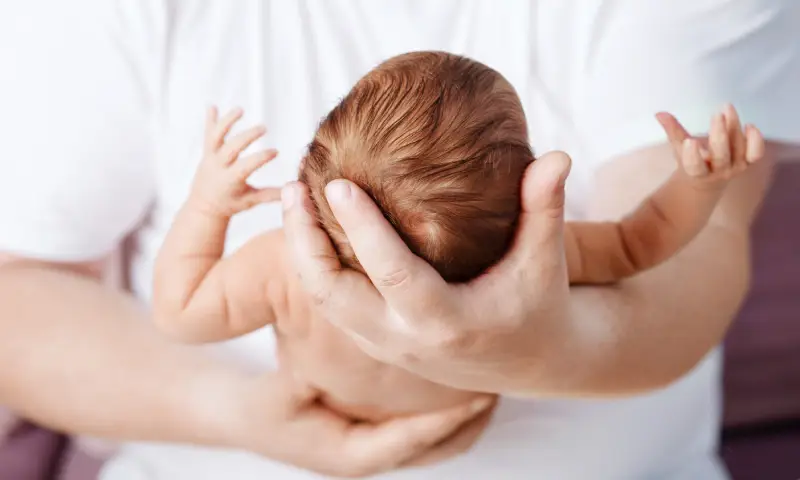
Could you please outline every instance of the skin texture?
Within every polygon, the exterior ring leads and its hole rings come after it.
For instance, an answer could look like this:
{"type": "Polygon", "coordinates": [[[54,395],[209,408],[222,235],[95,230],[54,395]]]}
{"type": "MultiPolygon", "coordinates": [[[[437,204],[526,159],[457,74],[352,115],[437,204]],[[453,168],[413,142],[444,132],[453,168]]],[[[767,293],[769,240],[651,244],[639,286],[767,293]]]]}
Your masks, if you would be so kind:
{"type": "Polygon", "coordinates": [[[755,127],[748,125],[743,130],[736,110],[728,104],[722,113],[715,115],[711,122],[709,140],[705,146],[694,140],[687,140],[679,144],[677,138],[684,129],[672,115],[663,112],[657,115],[668,136],[675,140],[674,155],[679,165],[673,174],[653,193],[640,202],[637,208],[617,222],[568,222],[564,229],[565,251],[570,284],[598,284],[615,282],[655,267],[681,250],[703,230],[730,182],[763,157],[764,144],[762,136],[755,127]]]}
{"type": "Polygon", "coordinates": [[[225,137],[241,113],[233,112],[218,120],[212,108],[207,119],[206,153],[200,164],[190,196],[177,215],[160,251],[155,265],[153,309],[157,325],[172,337],[185,342],[204,342],[225,340],[274,324],[279,340],[280,367],[282,372],[316,390],[319,400],[347,417],[362,421],[378,422],[394,417],[455,407],[482,398],[477,394],[441,386],[398,368],[378,362],[362,353],[347,336],[314,315],[312,303],[297,281],[297,274],[287,259],[285,240],[280,230],[257,236],[228,258],[222,256],[227,226],[231,216],[260,202],[278,198],[278,189],[252,190],[245,182],[252,171],[276,156],[272,150],[236,160],[240,153],[263,133],[263,129],[256,127],[226,141],[225,137]]]}
{"type": "MultiPolygon", "coordinates": [[[[612,286],[589,286],[570,289],[564,248],[563,185],[569,170],[570,158],[558,152],[544,156],[530,166],[523,181],[523,210],[515,243],[504,259],[486,274],[464,285],[448,285],[427,264],[410,253],[366,195],[350,182],[339,180],[329,183],[326,196],[368,276],[341,268],[327,236],[316,225],[305,186],[295,183],[284,188],[285,229],[302,282],[326,319],[350,335],[367,354],[440,383],[466,389],[523,394],[570,396],[607,396],[632,394],[665,386],[688,372],[719,342],[745,295],[749,277],[749,227],[767,187],[772,162],[782,152],[768,144],[763,160],[733,181],[721,196],[706,226],[682,251],[659,266],[612,286]]],[[[693,139],[677,125],[667,122],[670,143],[617,158],[598,174],[593,220],[618,220],[646,198],[674,172],[674,154],[686,145],[705,144],[706,139],[693,139]]],[[[720,141],[708,147],[717,162],[745,163],[745,153],[729,134],[727,145],[720,141]]]]}
{"type": "MultiPolygon", "coordinates": [[[[228,222],[232,216],[260,201],[270,201],[276,193],[273,189],[255,190],[247,186],[247,176],[276,155],[272,150],[237,159],[240,153],[265,132],[257,126],[226,141],[225,137],[239,116],[235,112],[218,121],[212,109],[207,122],[206,150],[189,197],[175,219],[156,262],[154,301],[155,318],[162,329],[182,342],[222,341],[273,324],[279,337],[280,370],[318,391],[319,400],[345,415],[369,422],[460,405],[476,398],[476,394],[440,385],[365,355],[351,339],[314,313],[312,300],[299,283],[296,269],[287,260],[287,247],[283,232],[278,230],[257,236],[229,257],[222,256],[228,222]],[[318,361],[334,357],[336,362],[318,361]]],[[[567,223],[564,228],[566,264],[570,283],[609,283],[645,271],[677,253],[703,229],[729,182],[763,157],[763,140],[754,126],[743,129],[733,108],[729,106],[712,120],[708,147],[693,140],[677,140],[684,128],[669,114],[658,115],[666,131],[681,147],[674,152],[679,166],[664,184],[619,222],[593,222],[567,223]]]]}
{"type": "Polygon", "coordinates": [[[406,465],[430,462],[464,451],[489,413],[483,404],[484,415],[468,404],[435,413],[373,424],[356,424],[315,403],[315,393],[291,379],[277,374],[249,375],[232,366],[210,359],[194,348],[180,346],[167,341],[150,326],[149,313],[128,296],[103,285],[98,279],[103,261],[74,264],[43,263],[4,254],[0,270],[0,359],[7,368],[0,369],[0,404],[43,425],[64,431],[116,439],[176,442],[244,449],[326,475],[348,477],[369,475],[406,465]]]}

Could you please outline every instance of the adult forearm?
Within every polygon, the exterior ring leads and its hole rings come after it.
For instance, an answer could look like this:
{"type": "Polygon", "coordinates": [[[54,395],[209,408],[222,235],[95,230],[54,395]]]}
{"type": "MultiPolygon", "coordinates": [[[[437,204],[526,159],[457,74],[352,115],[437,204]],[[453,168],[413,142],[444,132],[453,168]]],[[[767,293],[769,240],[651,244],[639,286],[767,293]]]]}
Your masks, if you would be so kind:
{"type": "MultiPolygon", "coordinates": [[[[780,157],[781,149],[768,143],[767,158],[729,186],[706,227],[678,254],[657,267],[612,286],[575,287],[571,289],[568,319],[555,319],[549,329],[556,337],[531,340],[533,350],[543,352],[527,377],[529,391],[569,395],[621,395],[650,390],[664,386],[684,375],[720,342],[741,305],[749,285],[750,267],[749,226],[759,207],[770,178],[773,160],[780,157]]],[[[620,159],[602,174],[600,182],[611,193],[599,198],[596,214],[600,219],[625,215],[627,206],[641,200],[669,167],[668,151],[661,147],[655,147],[620,159]],[[627,189],[618,188],[631,175],[651,180],[627,189]]]]}
{"type": "Polygon", "coordinates": [[[206,415],[213,401],[209,396],[224,389],[232,374],[194,350],[175,346],[160,338],[150,326],[145,313],[133,300],[94,281],[43,266],[14,265],[0,267],[0,403],[45,425],[64,431],[112,438],[203,443],[217,443],[224,434],[216,423],[218,415],[206,415]]]}
{"type": "Polygon", "coordinates": [[[748,244],[746,235],[732,235],[728,232],[710,228],[676,258],[648,272],[610,287],[576,287],[571,292],[572,314],[569,327],[561,330],[564,334],[561,344],[567,346],[569,351],[553,352],[552,358],[543,359],[543,365],[549,365],[539,377],[542,384],[568,395],[619,395],[641,392],[665,386],[688,372],[720,342],[739,308],[748,288],[749,276],[748,244]],[[712,243],[715,255],[706,255],[712,243]]]}

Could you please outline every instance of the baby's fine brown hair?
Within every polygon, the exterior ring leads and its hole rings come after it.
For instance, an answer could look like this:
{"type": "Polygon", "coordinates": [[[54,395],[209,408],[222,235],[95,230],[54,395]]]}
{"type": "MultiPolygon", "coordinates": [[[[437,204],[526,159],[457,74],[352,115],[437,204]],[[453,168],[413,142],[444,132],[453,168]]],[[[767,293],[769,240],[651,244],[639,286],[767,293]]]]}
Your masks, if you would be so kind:
{"type": "Polygon", "coordinates": [[[528,140],[526,121],[518,96],[512,87],[497,71],[468,58],[440,52],[414,52],[392,58],[370,71],[322,121],[303,162],[299,179],[309,187],[321,224],[333,240],[343,265],[363,271],[325,198],[324,187],[332,180],[342,178],[352,181],[370,195],[413,252],[428,261],[449,282],[462,282],[477,276],[502,257],[511,243],[520,209],[521,179],[525,169],[534,159],[528,140]]]}

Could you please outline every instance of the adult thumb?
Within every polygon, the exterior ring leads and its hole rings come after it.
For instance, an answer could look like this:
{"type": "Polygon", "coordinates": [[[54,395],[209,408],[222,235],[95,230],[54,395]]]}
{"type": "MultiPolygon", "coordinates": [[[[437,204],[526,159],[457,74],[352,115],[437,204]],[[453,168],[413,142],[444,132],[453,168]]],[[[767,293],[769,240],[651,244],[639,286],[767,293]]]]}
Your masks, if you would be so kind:
{"type": "Polygon", "coordinates": [[[541,156],[529,166],[523,179],[522,188],[522,209],[520,217],[519,229],[520,241],[531,248],[540,248],[543,243],[562,242],[564,219],[565,191],[565,183],[571,168],[571,159],[566,153],[559,151],[554,151],[541,156]]]}
{"type": "Polygon", "coordinates": [[[559,151],[554,151],[541,156],[529,166],[523,179],[522,192],[522,206],[523,214],[543,215],[558,218],[563,217],[564,199],[564,187],[571,168],[571,159],[566,153],[559,151]]]}
{"type": "Polygon", "coordinates": [[[563,237],[564,225],[565,183],[571,167],[571,159],[565,152],[553,151],[540,157],[529,166],[523,178],[521,190],[521,212],[514,242],[511,249],[504,259],[493,271],[501,274],[503,270],[524,271],[529,275],[553,277],[554,272],[564,269],[563,254],[564,242],[563,237]]]}

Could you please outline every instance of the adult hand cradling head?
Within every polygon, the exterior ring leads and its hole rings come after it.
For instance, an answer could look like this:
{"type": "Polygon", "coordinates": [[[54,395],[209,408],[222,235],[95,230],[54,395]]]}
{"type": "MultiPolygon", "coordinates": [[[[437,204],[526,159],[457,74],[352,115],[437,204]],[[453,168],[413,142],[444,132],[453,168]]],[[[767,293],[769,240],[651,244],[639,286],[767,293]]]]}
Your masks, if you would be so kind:
{"type": "Polygon", "coordinates": [[[433,381],[465,389],[502,392],[517,384],[522,391],[535,373],[538,352],[530,348],[530,337],[549,337],[553,332],[543,331],[535,319],[546,315],[550,320],[544,325],[557,326],[569,321],[567,298],[568,284],[563,248],[563,227],[564,183],[569,172],[570,158],[564,153],[554,152],[543,156],[530,165],[524,177],[522,189],[522,208],[517,236],[510,251],[500,262],[478,278],[463,284],[449,284],[426,262],[411,252],[367,194],[350,181],[342,180],[331,181],[326,190],[327,199],[368,277],[354,270],[342,268],[330,239],[316,222],[307,187],[299,183],[289,184],[283,191],[285,230],[303,283],[326,317],[353,337],[367,353],[382,361],[398,365],[433,381]]]}

